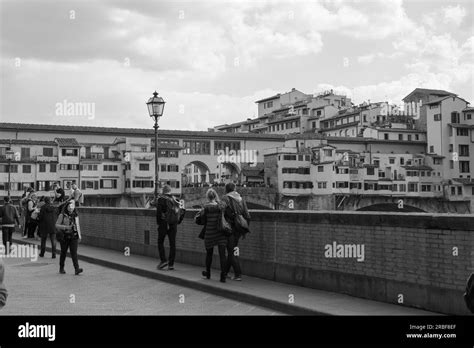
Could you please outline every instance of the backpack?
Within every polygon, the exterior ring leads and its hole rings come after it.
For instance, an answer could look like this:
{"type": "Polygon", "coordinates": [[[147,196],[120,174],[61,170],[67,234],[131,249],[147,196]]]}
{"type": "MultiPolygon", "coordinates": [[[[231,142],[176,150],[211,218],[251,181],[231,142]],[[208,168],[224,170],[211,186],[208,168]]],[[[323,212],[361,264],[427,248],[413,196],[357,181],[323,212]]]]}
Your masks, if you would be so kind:
{"type": "Polygon", "coordinates": [[[466,285],[466,291],[463,296],[467,306],[471,313],[474,313],[474,273],[472,273],[469,278],[466,285]]]}
{"type": "Polygon", "coordinates": [[[228,197],[229,201],[230,207],[233,213],[233,217],[234,227],[237,233],[238,232],[245,239],[246,234],[250,232],[248,223],[241,213],[241,211],[240,206],[236,200],[231,197],[228,197]]]}
{"type": "Polygon", "coordinates": [[[165,221],[169,224],[177,224],[181,223],[184,218],[184,211],[185,213],[185,209],[180,207],[180,202],[178,201],[173,197],[169,197],[165,196],[166,202],[166,206],[165,221]]]}

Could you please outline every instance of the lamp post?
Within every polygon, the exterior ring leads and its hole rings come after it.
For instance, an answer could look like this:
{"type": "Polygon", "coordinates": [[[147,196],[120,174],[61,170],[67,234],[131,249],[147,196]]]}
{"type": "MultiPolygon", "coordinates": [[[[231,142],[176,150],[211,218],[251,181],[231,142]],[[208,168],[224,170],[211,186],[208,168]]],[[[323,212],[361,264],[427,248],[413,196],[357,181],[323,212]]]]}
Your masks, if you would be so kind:
{"type": "Polygon", "coordinates": [[[155,91],[152,97],[148,100],[147,105],[150,118],[151,116],[154,120],[155,140],[155,179],[154,198],[156,199],[158,195],[158,186],[159,182],[158,175],[158,130],[159,126],[158,125],[158,121],[163,114],[164,107],[166,102],[162,99],[164,98],[159,97],[157,92],[155,91]]]}
{"type": "Polygon", "coordinates": [[[13,160],[14,152],[10,149],[6,151],[6,157],[8,161],[8,197],[10,198],[11,180],[11,161],[13,160]]]}

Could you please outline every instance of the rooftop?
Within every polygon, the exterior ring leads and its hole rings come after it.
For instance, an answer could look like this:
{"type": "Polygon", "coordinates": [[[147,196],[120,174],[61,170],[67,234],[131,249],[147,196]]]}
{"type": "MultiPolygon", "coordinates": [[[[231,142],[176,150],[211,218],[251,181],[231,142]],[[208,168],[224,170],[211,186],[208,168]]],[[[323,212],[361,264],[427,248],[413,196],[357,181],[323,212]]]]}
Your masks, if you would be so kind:
{"type": "Polygon", "coordinates": [[[55,140],[60,147],[80,147],[80,145],[75,138],[55,138],[55,140]]]}
{"type": "Polygon", "coordinates": [[[418,93],[423,94],[431,95],[448,96],[456,96],[458,95],[444,90],[430,89],[421,88],[417,88],[414,90],[401,100],[405,101],[411,97],[413,95],[418,93]]]}
{"type": "Polygon", "coordinates": [[[48,141],[34,140],[30,140],[4,139],[0,139],[0,144],[7,144],[7,145],[11,143],[13,145],[39,145],[54,146],[58,145],[53,141],[48,141]]]}
{"type": "MultiPolygon", "coordinates": [[[[154,137],[154,131],[151,127],[146,129],[140,128],[127,128],[105,127],[81,126],[59,125],[37,124],[11,123],[0,123],[0,130],[11,130],[19,132],[33,132],[63,134],[87,134],[114,135],[118,137],[130,136],[149,137],[154,137]]],[[[277,134],[234,133],[222,132],[196,131],[180,130],[158,130],[158,135],[166,137],[199,138],[224,138],[262,140],[284,140],[284,136],[277,134]]]]}

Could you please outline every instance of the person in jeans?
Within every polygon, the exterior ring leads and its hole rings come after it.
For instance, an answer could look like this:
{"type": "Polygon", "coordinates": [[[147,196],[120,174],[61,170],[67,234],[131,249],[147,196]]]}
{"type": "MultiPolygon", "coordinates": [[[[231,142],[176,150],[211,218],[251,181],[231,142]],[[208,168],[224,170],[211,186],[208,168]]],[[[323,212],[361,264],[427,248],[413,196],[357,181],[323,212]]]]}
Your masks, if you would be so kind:
{"type": "Polygon", "coordinates": [[[228,274],[232,266],[234,272],[234,276],[232,279],[240,282],[242,274],[238,256],[235,254],[238,249],[238,243],[241,236],[235,227],[234,216],[237,213],[242,215],[249,224],[250,220],[250,215],[245,202],[242,198],[239,193],[235,191],[235,183],[228,183],[225,185],[226,195],[221,199],[225,204],[225,217],[231,226],[232,228],[232,234],[228,237],[227,246],[228,258],[225,273],[228,274]]]}
{"type": "Polygon", "coordinates": [[[0,207],[0,218],[2,222],[2,240],[5,247],[5,253],[9,253],[12,243],[12,235],[14,231],[15,227],[15,221],[21,230],[21,226],[19,216],[17,209],[11,204],[10,197],[4,197],[4,202],[5,202],[4,206],[0,207]]]}
{"type": "Polygon", "coordinates": [[[44,257],[46,246],[46,241],[49,236],[52,248],[52,259],[56,258],[56,228],[55,224],[56,220],[56,209],[51,203],[51,197],[45,197],[44,202],[45,204],[41,207],[38,220],[39,226],[39,231],[41,239],[41,248],[39,256],[44,257]]]}
{"type": "Polygon", "coordinates": [[[4,280],[4,265],[2,260],[0,257],[0,309],[4,307],[6,303],[8,295],[8,292],[3,282],[4,280]]]}
{"type": "Polygon", "coordinates": [[[158,248],[160,260],[160,264],[156,267],[161,270],[168,266],[168,270],[174,270],[174,265],[176,250],[177,223],[171,223],[167,221],[168,205],[168,200],[176,200],[171,194],[171,188],[169,185],[165,185],[162,190],[162,194],[158,199],[156,205],[157,212],[156,214],[156,218],[158,229],[158,248]],[[164,245],[165,236],[168,236],[170,252],[169,253],[169,260],[167,260],[164,245]]]}
{"type": "Polygon", "coordinates": [[[37,196],[35,193],[31,193],[27,201],[27,209],[26,213],[27,225],[27,238],[34,238],[35,236],[35,231],[37,227],[37,220],[33,219],[32,216],[33,212],[36,210],[37,202],[37,196]]]}
{"type": "Polygon", "coordinates": [[[205,260],[206,270],[202,272],[203,277],[210,279],[211,273],[211,269],[214,247],[218,247],[221,271],[220,282],[226,282],[226,255],[225,255],[227,243],[227,238],[223,232],[218,231],[218,220],[220,215],[225,207],[219,202],[219,197],[214,189],[209,189],[206,194],[208,201],[201,210],[199,214],[198,223],[205,226],[204,241],[206,252],[206,262],[205,260]]]}
{"type": "Polygon", "coordinates": [[[78,275],[83,272],[83,269],[79,267],[77,252],[79,240],[81,239],[79,220],[79,218],[75,208],[75,204],[71,200],[65,207],[63,211],[59,216],[56,222],[56,228],[61,231],[59,240],[61,245],[60,264],[60,268],[59,273],[64,274],[66,273],[64,269],[66,256],[69,248],[75,270],[75,274],[78,275]]]}

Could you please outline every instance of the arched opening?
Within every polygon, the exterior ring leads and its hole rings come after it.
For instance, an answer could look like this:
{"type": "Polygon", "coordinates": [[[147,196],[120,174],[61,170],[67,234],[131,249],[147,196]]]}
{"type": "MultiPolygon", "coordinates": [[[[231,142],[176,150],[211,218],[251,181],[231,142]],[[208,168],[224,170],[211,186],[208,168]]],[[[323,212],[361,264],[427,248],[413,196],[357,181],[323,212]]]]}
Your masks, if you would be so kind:
{"type": "Polygon", "coordinates": [[[230,162],[225,162],[223,163],[219,163],[217,166],[217,171],[216,175],[215,182],[219,184],[225,184],[229,182],[240,183],[241,179],[241,171],[239,167],[234,163],[230,162]]]}
{"type": "Polygon", "coordinates": [[[215,174],[212,174],[208,166],[204,163],[200,161],[193,161],[184,166],[182,174],[182,187],[200,187],[209,185],[214,182],[214,178],[215,174]]]}
{"type": "Polygon", "coordinates": [[[380,204],[376,204],[357,209],[357,211],[373,211],[394,212],[416,212],[425,213],[427,212],[423,210],[409,205],[403,204],[403,208],[399,208],[398,204],[394,203],[378,203],[380,204]]]}

